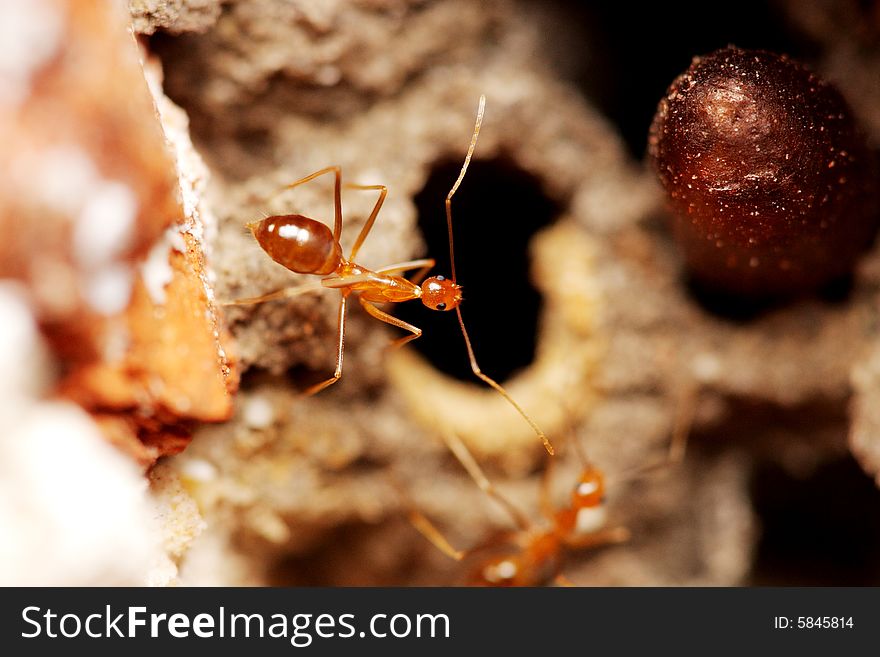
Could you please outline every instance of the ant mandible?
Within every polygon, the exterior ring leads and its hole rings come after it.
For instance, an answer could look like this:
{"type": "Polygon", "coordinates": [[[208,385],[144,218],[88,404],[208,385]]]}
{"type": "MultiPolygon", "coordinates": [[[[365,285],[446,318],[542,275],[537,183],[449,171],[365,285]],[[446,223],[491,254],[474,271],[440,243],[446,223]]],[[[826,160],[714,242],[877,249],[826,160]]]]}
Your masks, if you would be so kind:
{"type": "Polygon", "coordinates": [[[481,371],[461,314],[462,291],[456,280],[452,223],[451,200],[463,179],[475,149],[485,109],[485,96],[481,95],[473,134],[460,174],[446,197],[446,211],[451,269],[451,280],[441,276],[424,277],[435,264],[434,259],[427,258],[398,263],[372,271],[357,264],[355,258],[374,224],[387,194],[385,185],[344,184],[346,188],[378,191],[380,195],[346,259],[339,241],[342,229],[341,166],[327,167],[285,186],[281,191],[288,190],[330,173],[334,174],[334,227],[332,233],[326,224],[301,215],[275,215],[247,225],[262,248],[273,260],[295,273],[323,276],[322,280],[306,285],[286,288],[255,297],[230,301],[227,305],[253,304],[275,299],[288,298],[326,288],[340,289],[341,295],[338,317],[338,333],[336,367],[331,377],[306,389],[305,395],[315,394],[336,382],[342,375],[346,307],[348,298],[354,291],[366,312],[381,321],[411,333],[394,341],[391,346],[401,346],[421,336],[422,330],[381,310],[376,303],[397,303],[417,299],[434,311],[456,311],[473,374],[501,394],[527,422],[542,441],[548,453],[554,454],[553,447],[543,431],[499,383],[481,371]],[[419,270],[409,279],[400,275],[409,270],[419,270]]]}

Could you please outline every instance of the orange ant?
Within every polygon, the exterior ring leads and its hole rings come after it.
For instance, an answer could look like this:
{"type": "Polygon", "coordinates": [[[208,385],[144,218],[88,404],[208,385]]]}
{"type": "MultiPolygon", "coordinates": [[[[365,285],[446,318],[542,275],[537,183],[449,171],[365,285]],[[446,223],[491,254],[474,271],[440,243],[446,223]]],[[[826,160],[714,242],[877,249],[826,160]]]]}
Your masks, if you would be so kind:
{"type": "Polygon", "coordinates": [[[296,273],[324,276],[313,284],[286,288],[255,297],[231,301],[226,305],[249,304],[290,297],[326,288],[340,289],[341,295],[338,317],[338,345],[335,371],[331,377],[306,389],[305,395],[316,394],[341,378],[343,361],[346,305],[350,293],[357,292],[360,303],[367,313],[381,321],[411,333],[394,341],[391,346],[401,346],[421,336],[422,330],[379,309],[375,304],[389,302],[396,303],[418,299],[429,309],[443,311],[456,311],[474,375],[501,394],[532,427],[550,454],[554,453],[551,443],[541,429],[499,383],[480,370],[461,312],[462,291],[456,280],[452,225],[451,200],[463,179],[475,149],[485,109],[485,96],[480,96],[474,131],[461,171],[446,198],[446,210],[451,268],[451,280],[441,276],[424,277],[435,264],[435,259],[426,258],[399,263],[372,271],[355,263],[355,257],[370,232],[387,195],[387,188],[383,185],[345,184],[346,188],[379,191],[379,197],[346,260],[339,241],[342,229],[341,183],[341,166],[330,166],[285,186],[281,191],[291,189],[330,172],[335,175],[334,196],[335,219],[332,233],[326,224],[301,215],[275,215],[247,225],[262,248],[273,260],[296,273]],[[409,270],[419,270],[409,279],[400,275],[409,270]]]}
{"type": "MultiPolygon", "coordinates": [[[[497,490],[486,476],[471,453],[458,436],[450,433],[444,435],[447,446],[482,491],[495,500],[506,510],[518,529],[499,532],[476,547],[464,551],[454,548],[426,516],[413,508],[409,513],[410,523],[439,550],[456,561],[462,561],[471,556],[489,553],[466,578],[469,585],[498,587],[537,586],[553,581],[564,586],[573,585],[560,573],[566,552],[626,542],[632,535],[626,527],[606,527],[607,514],[605,477],[602,471],[588,460],[576,441],[574,445],[582,464],[581,473],[572,491],[569,506],[554,509],[550,501],[549,483],[552,460],[548,462],[543,474],[541,492],[541,511],[547,522],[543,527],[533,524],[527,515],[497,490]]],[[[630,480],[659,467],[680,463],[683,459],[695,401],[688,399],[675,420],[667,456],[658,462],[641,467],[625,479],[630,480]]]]}
{"type": "Polygon", "coordinates": [[[551,580],[567,584],[561,573],[562,560],[566,551],[619,543],[629,540],[630,532],[625,527],[605,528],[606,514],[605,479],[600,469],[587,462],[572,493],[570,506],[555,511],[550,504],[546,473],[542,490],[542,513],[549,522],[549,526],[540,527],[531,522],[527,515],[494,488],[470,452],[458,436],[447,434],[445,440],[450,449],[471,477],[484,492],[498,502],[510,516],[517,528],[496,534],[487,541],[469,550],[459,550],[453,547],[436,527],[418,510],[410,510],[410,523],[444,554],[457,561],[461,561],[472,555],[488,551],[494,553],[480,562],[467,578],[467,584],[479,586],[539,586],[551,580]]]}

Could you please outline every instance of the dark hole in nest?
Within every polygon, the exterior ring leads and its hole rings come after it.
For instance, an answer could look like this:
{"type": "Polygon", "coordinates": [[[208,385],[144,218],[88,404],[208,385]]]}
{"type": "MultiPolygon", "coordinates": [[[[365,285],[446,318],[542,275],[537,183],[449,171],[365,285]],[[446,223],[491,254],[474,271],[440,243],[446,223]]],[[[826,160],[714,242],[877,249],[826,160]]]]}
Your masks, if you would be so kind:
{"type": "Polygon", "coordinates": [[[849,423],[849,399],[814,398],[793,406],[781,406],[765,401],[740,397],[725,400],[728,408],[724,419],[716,424],[695,430],[690,437],[687,452],[718,455],[728,451],[733,444],[751,454],[756,463],[749,490],[753,510],[762,530],[752,561],[750,585],[880,585],[880,492],[851,456],[842,456],[823,463],[807,474],[794,474],[780,464],[780,455],[790,452],[843,450],[849,423]]]}
{"type": "MultiPolygon", "coordinates": [[[[694,301],[706,311],[722,319],[737,323],[747,323],[785,305],[798,297],[786,296],[757,298],[720,292],[704,285],[684,271],[683,275],[684,283],[694,301]]],[[[855,280],[852,274],[848,273],[837,277],[828,282],[812,293],[815,298],[830,305],[844,304],[850,299],[855,280]]],[[[800,298],[810,298],[806,292],[800,298]]]]}
{"type": "Polygon", "coordinates": [[[752,577],[755,585],[879,585],[880,579],[880,492],[851,457],[822,466],[806,479],[797,479],[776,464],[766,464],[758,470],[753,481],[752,494],[755,509],[763,524],[763,534],[759,544],[752,577]]]}
{"type": "MultiPolygon", "coordinates": [[[[463,289],[462,313],[481,369],[501,382],[534,360],[537,322],[541,306],[540,295],[530,282],[528,245],[535,232],[553,221],[559,210],[558,205],[545,195],[538,180],[515,165],[509,158],[501,157],[491,160],[472,160],[465,179],[453,198],[453,214],[457,278],[463,289]]],[[[431,311],[418,303],[408,303],[394,309],[398,317],[423,329],[425,335],[411,344],[441,372],[465,381],[474,381],[462,335],[454,312],[431,311]]],[[[419,214],[419,225],[427,246],[427,254],[436,259],[437,265],[430,275],[450,275],[448,238],[444,200],[460,171],[461,159],[443,161],[434,166],[425,186],[415,199],[419,214]]]]}

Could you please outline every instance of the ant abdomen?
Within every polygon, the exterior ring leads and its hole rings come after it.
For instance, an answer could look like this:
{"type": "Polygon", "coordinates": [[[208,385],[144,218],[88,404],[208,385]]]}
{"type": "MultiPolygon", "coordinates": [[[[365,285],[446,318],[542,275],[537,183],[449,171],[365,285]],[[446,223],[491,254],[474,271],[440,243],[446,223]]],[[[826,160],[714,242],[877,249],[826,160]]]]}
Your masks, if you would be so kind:
{"type": "Polygon", "coordinates": [[[467,577],[466,584],[470,586],[509,587],[534,586],[553,579],[561,568],[561,545],[558,537],[551,532],[545,533],[539,532],[526,541],[524,545],[517,543],[516,537],[510,537],[503,543],[487,550],[490,554],[483,554],[483,558],[472,568],[467,577]]]}
{"type": "Polygon", "coordinates": [[[301,215],[276,215],[248,225],[260,245],[272,259],[293,272],[307,274],[328,275],[335,272],[342,260],[342,250],[340,244],[334,237],[329,227],[320,222],[301,215]]]}

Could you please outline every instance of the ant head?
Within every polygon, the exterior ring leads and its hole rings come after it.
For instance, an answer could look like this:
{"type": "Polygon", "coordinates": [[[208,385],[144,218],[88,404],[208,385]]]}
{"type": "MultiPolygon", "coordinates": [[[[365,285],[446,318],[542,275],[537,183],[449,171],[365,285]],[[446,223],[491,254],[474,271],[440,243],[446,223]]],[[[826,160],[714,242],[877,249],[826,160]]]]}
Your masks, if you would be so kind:
{"type": "Polygon", "coordinates": [[[424,305],[433,310],[447,311],[455,309],[461,303],[462,299],[461,287],[443,276],[435,276],[427,279],[421,284],[421,300],[424,305]]]}

